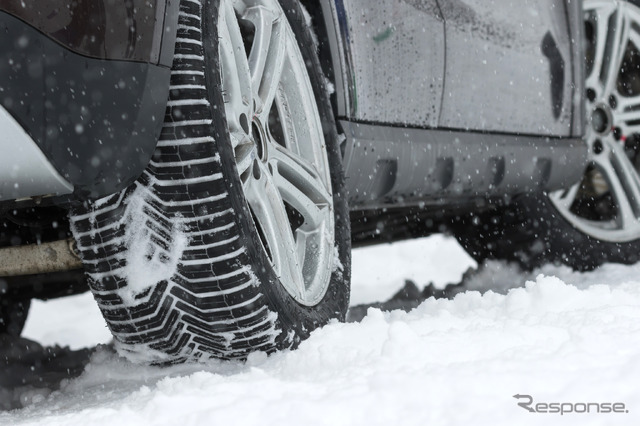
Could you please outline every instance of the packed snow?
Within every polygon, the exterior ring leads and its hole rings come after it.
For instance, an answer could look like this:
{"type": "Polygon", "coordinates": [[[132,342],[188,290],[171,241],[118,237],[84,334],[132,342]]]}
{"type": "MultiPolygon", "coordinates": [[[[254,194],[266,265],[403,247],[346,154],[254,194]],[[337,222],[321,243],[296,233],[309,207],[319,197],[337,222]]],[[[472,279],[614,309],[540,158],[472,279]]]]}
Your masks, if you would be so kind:
{"type": "Polygon", "coordinates": [[[396,293],[426,295],[429,282],[441,289],[450,284],[452,299],[427,298],[410,312],[369,309],[359,323],[333,323],[317,331],[296,350],[271,355],[255,354],[246,363],[219,362],[163,368],[134,365],[117,356],[109,345],[99,345],[93,352],[73,350],[108,342],[110,335],[88,295],[35,304],[23,335],[51,347],[61,360],[65,351],[87,364],[81,376],[48,386],[33,384],[0,389],[0,398],[14,397],[27,407],[0,413],[0,424],[93,425],[107,424],[218,425],[505,425],[561,424],[566,425],[640,425],[640,266],[606,265],[591,273],[579,273],[551,264],[529,274],[502,262],[490,262],[475,270],[476,265],[451,238],[435,236],[425,239],[354,251],[353,305],[384,301],[396,293]],[[531,412],[523,407],[530,397],[534,403],[527,405],[544,412],[531,412]],[[553,407],[561,407],[563,414],[553,412],[553,407]]]}

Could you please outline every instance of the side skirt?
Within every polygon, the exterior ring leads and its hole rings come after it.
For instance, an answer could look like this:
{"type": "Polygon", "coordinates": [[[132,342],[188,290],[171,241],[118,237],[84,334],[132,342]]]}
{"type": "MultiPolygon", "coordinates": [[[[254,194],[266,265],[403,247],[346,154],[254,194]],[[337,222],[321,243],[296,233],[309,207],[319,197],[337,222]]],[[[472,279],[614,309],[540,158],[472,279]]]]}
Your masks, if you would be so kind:
{"type": "Polygon", "coordinates": [[[451,130],[393,127],[345,121],[338,121],[346,138],[344,145],[344,163],[351,210],[366,210],[393,207],[458,204],[462,201],[508,196],[526,192],[554,190],[569,187],[581,178],[587,161],[587,145],[579,138],[557,138],[521,135],[479,133],[451,130]]]}

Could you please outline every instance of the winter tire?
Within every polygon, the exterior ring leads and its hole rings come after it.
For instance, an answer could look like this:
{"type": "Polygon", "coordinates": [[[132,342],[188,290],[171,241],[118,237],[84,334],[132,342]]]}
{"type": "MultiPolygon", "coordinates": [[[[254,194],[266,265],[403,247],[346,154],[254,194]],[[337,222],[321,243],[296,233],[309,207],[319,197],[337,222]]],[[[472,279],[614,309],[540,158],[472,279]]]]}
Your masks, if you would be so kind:
{"type": "Polygon", "coordinates": [[[457,234],[463,246],[477,259],[494,258],[514,260],[529,268],[548,262],[562,262],[578,269],[591,269],[605,262],[634,263],[640,259],[640,8],[628,2],[609,0],[588,0],[584,2],[586,49],[586,107],[588,122],[585,138],[589,151],[589,162],[582,180],[569,188],[540,196],[532,195],[519,197],[506,209],[469,217],[457,226],[457,234]]]}
{"type": "Polygon", "coordinates": [[[252,351],[266,351],[294,347],[314,329],[334,318],[343,320],[348,306],[350,263],[350,230],[336,129],[316,51],[303,11],[296,0],[182,0],[165,124],[155,153],[145,173],[127,190],[77,208],[72,212],[71,221],[91,289],[122,355],[140,362],[172,362],[205,358],[242,358],[252,351]]]}

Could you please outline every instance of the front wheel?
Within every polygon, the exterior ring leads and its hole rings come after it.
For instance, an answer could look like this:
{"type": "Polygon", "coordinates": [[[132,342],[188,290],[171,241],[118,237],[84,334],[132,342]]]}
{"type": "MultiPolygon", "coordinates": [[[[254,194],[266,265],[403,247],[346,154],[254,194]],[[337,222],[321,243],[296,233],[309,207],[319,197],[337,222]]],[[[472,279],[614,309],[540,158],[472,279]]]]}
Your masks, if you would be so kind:
{"type": "Polygon", "coordinates": [[[457,235],[462,244],[479,260],[490,257],[513,260],[528,268],[547,262],[562,262],[578,269],[591,269],[605,262],[636,263],[640,258],[640,8],[628,2],[613,0],[588,0],[584,2],[585,22],[585,38],[586,107],[588,122],[585,138],[589,149],[588,163],[581,181],[569,188],[540,196],[534,195],[521,196],[508,208],[470,218],[457,225],[457,235]]]}
{"type": "Polygon", "coordinates": [[[242,358],[252,351],[270,351],[294,346],[315,328],[335,318],[343,320],[349,303],[350,231],[337,133],[315,47],[300,6],[296,0],[197,1],[181,1],[170,94],[162,134],[155,154],[144,175],[127,190],[75,210],[71,218],[90,286],[122,354],[139,362],[172,362],[207,357],[242,358]]]}

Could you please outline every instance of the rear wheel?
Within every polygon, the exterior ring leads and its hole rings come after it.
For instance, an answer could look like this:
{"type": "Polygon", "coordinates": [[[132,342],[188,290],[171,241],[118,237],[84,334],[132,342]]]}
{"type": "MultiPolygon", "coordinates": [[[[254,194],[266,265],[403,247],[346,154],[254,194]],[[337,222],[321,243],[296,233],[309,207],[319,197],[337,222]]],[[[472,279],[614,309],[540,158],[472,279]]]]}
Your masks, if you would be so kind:
{"type": "Polygon", "coordinates": [[[245,357],[250,351],[293,347],[317,327],[334,318],[343,319],[348,306],[350,257],[349,228],[337,134],[315,48],[297,0],[181,1],[178,33],[165,124],[155,155],[143,176],[125,191],[74,210],[71,219],[91,288],[122,354],[137,361],[173,361],[214,356],[224,358],[245,357]]]}
{"type": "Polygon", "coordinates": [[[605,262],[634,263],[640,258],[640,8],[626,2],[611,0],[588,0],[584,2],[586,47],[586,108],[589,120],[585,137],[589,150],[589,162],[581,181],[569,188],[542,196],[521,196],[507,209],[468,218],[466,226],[458,226],[457,233],[462,244],[478,259],[493,257],[514,260],[529,268],[550,261],[560,261],[579,269],[589,269],[605,262]]]}

